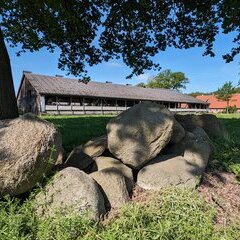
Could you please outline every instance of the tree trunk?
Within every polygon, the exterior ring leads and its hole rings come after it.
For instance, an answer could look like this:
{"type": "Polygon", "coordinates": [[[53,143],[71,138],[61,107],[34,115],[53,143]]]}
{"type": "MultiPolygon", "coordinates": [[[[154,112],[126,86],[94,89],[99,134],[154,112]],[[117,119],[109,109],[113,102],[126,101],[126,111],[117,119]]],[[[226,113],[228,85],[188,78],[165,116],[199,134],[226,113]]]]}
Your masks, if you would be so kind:
{"type": "Polygon", "coordinates": [[[18,117],[18,111],[14,88],[12,75],[10,61],[6,46],[5,45],[3,35],[1,29],[0,30],[0,119],[3,119],[14,118],[18,117]]]}
{"type": "Polygon", "coordinates": [[[227,100],[227,115],[229,112],[229,100],[227,100]]]}

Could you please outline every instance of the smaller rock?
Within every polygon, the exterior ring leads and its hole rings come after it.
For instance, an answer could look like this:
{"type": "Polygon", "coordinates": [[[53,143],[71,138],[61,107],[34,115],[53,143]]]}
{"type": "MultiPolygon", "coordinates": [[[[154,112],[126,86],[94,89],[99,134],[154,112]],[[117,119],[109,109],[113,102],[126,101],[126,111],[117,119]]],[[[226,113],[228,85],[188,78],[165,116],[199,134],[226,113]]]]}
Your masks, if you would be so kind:
{"type": "Polygon", "coordinates": [[[184,153],[184,158],[191,164],[197,167],[200,171],[201,172],[205,169],[208,163],[210,157],[211,151],[212,153],[211,141],[205,131],[201,128],[198,127],[193,130],[194,138],[186,145],[184,153]]]}
{"type": "Polygon", "coordinates": [[[105,198],[105,203],[107,208],[117,208],[121,207],[129,201],[130,199],[127,189],[125,179],[121,171],[115,168],[107,168],[91,174],[90,175],[100,186],[102,190],[103,194],[105,198]]]}
{"type": "Polygon", "coordinates": [[[202,172],[198,167],[191,164],[185,159],[181,156],[166,155],[164,156],[159,156],[151,161],[139,171],[137,178],[137,185],[145,189],[152,190],[159,190],[162,188],[172,186],[181,186],[193,188],[196,187],[197,181],[196,177],[198,177],[202,172]]]}
{"type": "Polygon", "coordinates": [[[90,156],[85,153],[84,153],[82,145],[80,145],[72,150],[72,151],[69,155],[65,163],[66,166],[69,167],[75,167],[81,169],[79,170],[83,170],[86,169],[89,165],[93,163],[94,161],[90,156]]]}
{"type": "Polygon", "coordinates": [[[228,139],[229,136],[227,131],[225,127],[224,126],[215,115],[211,114],[176,114],[175,117],[178,122],[188,131],[193,131],[196,127],[200,127],[203,128],[210,138],[219,138],[228,139]]]}
{"type": "Polygon", "coordinates": [[[174,119],[173,129],[173,133],[171,139],[172,140],[169,142],[173,143],[177,143],[181,141],[184,137],[185,135],[185,131],[183,127],[175,120],[174,119]]]}
{"type": "MultiPolygon", "coordinates": [[[[163,153],[164,155],[171,154],[181,155],[184,156],[185,150],[189,149],[190,152],[192,147],[193,148],[192,152],[200,152],[196,149],[198,144],[200,147],[205,145],[205,150],[207,150],[209,146],[210,147],[210,151],[208,154],[210,158],[210,154],[214,151],[214,148],[212,142],[206,133],[202,128],[198,127],[197,127],[190,132],[187,131],[184,138],[179,142],[175,144],[171,143],[164,149],[163,153]]],[[[187,157],[186,157],[187,159],[189,158],[187,157]]],[[[201,150],[202,152],[202,147],[201,150]]]]}
{"type": "Polygon", "coordinates": [[[61,148],[57,159],[55,163],[55,167],[56,166],[64,164],[65,160],[66,153],[65,152],[64,148],[61,148]]]}
{"type": "Polygon", "coordinates": [[[38,194],[35,199],[36,209],[37,213],[41,216],[45,217],[54,215],[56,212],[60,212],[64,213],[70,210],[75,212],[81,215],[87,213],[88,213],[90,219],[98,220],[105,212],[104,199],[95,181],[89,176],[82,171],[76,168],[69,167],[62,170],[55,175],[50,183],[46,185],[45,189],[38,194]]]}
{"type": "Polygon", "coordinates": [[[83,149],[84,153],[88,155],[93,158],[99,157],[107,148],[107,137],[106,135],[96,138],[89,141],[85,144],[84,143],[83,149]]]}
{"type": "Polygon", "coordinates": [[[162,154],[165,155],[172,154],[179,155],[183,156],[186,148],[195,138],[194,134],[190,132],[186,131],[185,134],[184,138],[179,142],[174,144],[170,142],[163,151],[162,154]]]}
{"type": "Polygon", "coordinates": [[[95,159],[96,164],[99,171],[103,169],[110,168],[115,168],[121,171],[121,172],[124,176],[126,181],[127,187],[130,193],[134,185],[134,183],[132,169],[128,167],[122,163],[118,160],[114,158],[110,157],[99,157],[95,159]]]}

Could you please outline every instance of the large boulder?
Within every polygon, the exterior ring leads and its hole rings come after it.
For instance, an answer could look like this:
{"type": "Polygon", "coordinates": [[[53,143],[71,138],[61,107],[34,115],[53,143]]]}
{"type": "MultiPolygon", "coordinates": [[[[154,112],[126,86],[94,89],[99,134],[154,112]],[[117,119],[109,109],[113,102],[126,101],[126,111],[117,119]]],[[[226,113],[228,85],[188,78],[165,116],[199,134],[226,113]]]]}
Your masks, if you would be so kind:
{"type": "Polygon", "coordinates": [[[104,157],[102,156],[95,159],[95,162],[97,166],[98,171],[108,168],[115,168],[119,170],[123,175],[125,177],[127,188],[129,192],[131,191],[134,185],[134,183],[132,169],[128,167],[118,160],[114,158],[110,157],[104,157]]]}
{"type": "Polygon", "coordinates": [[[175,117],[178,122],[188,131],[193,131],[196,127],[200,127],[204,129],[208,136],[212,138],[222,138],[226,139],[228,138],[228,134],[226,128],[221,123],[215,115],[211,114],[176,114],[175,117]]]}
{"type": "Polygon", "coordinates": [[[60,134],[53,124],[29,114],[27,114],[20,118],[9,120],[0,121],[0,195],[2,196],[8,194],[12,196],[21,194],[28,191],[33,187],[41,180],[43,176],[47,174],[55,164],[62,149],[62,140],[60,134]]]}
{"type": "Polygon", "coordinates": [[[145,189],[152,190],[160,190],[161,188],[173,186],[180,186],[192,188],[196,186],[197,182],[196,178],[202,174],[203,169],[196,166],[190,163],[184,158],[182,156],[166,155],[156,157],[156,158],[151,161],[139,171],[137,178],[137,185],[145,189]]]}
{"type": "Polygon", "coordinates": [[[129,201],[130,199],[127,189],[125,179],[122,173],[118,169],[114,168],[107,168],[91,174],[90,175],[99,185],[105,198],[105,203],[107,208],[117,208],[121,207],[129,201]]]}
{"type": "Polygon", "coordinates": [[[105,151],[107,147],[107,137],[108,136],[104,135],[93,139],[89,141],[85,144],[84,144],[83,148],[83,152],[93,158],[99,157],[105,151]]]}
{"type": "Polygon", "coordinates": [[[134,168],[139,168],[158,154],[168,143],[171,139],[172,136],[174,119],[170,111],[157,103],[147,102],[143,102],[123,112],[115,118],[111,119],[107,125],[108,141],[108,147],[110,152],[124,163],[134,168]]]}
{"type": "Polygon", "coordinates": [[[105,212],[104,200],[103,196],[100,191],[96,182],[88,175],[82,171],[76,168],[69,167],[62,170],[56,174],[53,178],[40,193],[36,196],[35,203],[37,214],[44,217],[52,216],[56,213],[61,213],[63,214],[69,211],[73,211],[78,214],[87,214],[90,219],[98,220],[105,212]]]}
{"type": "Polygon", "coordinates": [[[70,167],[75,167],[81,169],[79,170],[83,170],[87,169],[87,167],[93,163],[94,163],[94,160],[88,155],[83,151],[83,146],[81,145],[76,147],[71,151],[71,152],[68,157],[66,161],[65,162],[65,166],[70,167]]]}

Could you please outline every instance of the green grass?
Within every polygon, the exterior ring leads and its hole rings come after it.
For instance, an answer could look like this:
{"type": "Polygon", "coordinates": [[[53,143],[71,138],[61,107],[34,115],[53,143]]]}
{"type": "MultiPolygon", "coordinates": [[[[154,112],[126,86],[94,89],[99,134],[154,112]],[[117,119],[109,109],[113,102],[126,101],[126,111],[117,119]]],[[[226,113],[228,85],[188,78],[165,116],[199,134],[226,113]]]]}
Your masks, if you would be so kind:
{"type": "Polygon", "coordinates": [[[112,118],[112,115],[81,115],[79,116],[44,116],[43,118],[51,122],[56,125],[59,129],[62,135],[63,141],[63,146],[66,151],[69,152],[75,147],[81,144],[86,142],[92,138],[100,136],[106,133],[106,125],[108,121],[112,118]]]}
{"type": "Polygon", "coordinates": [[[212,161],[211,166],[214,170],[215,169],[231,172],[235,174],[238,180],[240,180],[240,140],[239,142],[240,136],[240,114],[218,114],[217,116],[220,120],[226,127],[230,135],[230,137],[229,141],[225,141],[221,139],[215,140],[215,148],[216,148],[214,156],[214,161],[212,161]]]}
{"type": "Polygon", "coordinates": [[[240,135],[240,114],[218,114],[217,116],[220,120],[226,127],[229,133],[230,133],[231,139],[233,139],[237,141],[239,141],[240,135]]]}
{"type": "Polygon", "coordinates": [[[31,201],[27,201],[22,204],[16,199],[12,199],[8,198],[0,202],[0,239],[3,240],[88,240],[113,240],[117,239],[122,240],[153,240],[157,239],[168,240],[220,240],[230,240],[239,239],[240,235],[240,229],[238,223],[219,229],[215,229],[214,224],[215,209],[201,198],[196,191],[182,190],[173,188],[164,190],[163,192],[150,195],[148,201],[141,203],[130,203],[121,209],[119,215],[106,222],[95,223],[87,219],[83,216],[76,215],[71,213],[63,215],[60,214],[50,218],[42,219],[37,217],[34,213],[33,205],[31,201]]]}

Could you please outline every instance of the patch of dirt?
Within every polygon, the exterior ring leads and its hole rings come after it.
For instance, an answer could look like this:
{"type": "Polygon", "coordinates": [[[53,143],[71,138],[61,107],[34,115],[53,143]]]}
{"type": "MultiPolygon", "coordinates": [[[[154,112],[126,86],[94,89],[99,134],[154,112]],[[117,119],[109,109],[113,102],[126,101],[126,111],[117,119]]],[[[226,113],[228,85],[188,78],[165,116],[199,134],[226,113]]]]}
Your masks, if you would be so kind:
{"type": "Polygon", "coordinates": [[[132,202],[140,203],[144,203],[145,202],[149,199],[149,195],[152,194],[152,191],[146,190],[142,188],[137,185],[136,184],[133,190],[131,198],[132,202]]]}
{"type": "Polygon", "coordinates": [[[207,202],[212,204],[216,206],[217,212],[215,220],[216,224],[225,225],[232,222],[240,221],[240,185],[233,174],[225,172],[212,172],[210,173],[206,173],[203,175],[202,182],[198,188],[199,193],[204,197],[207,202]]]}

